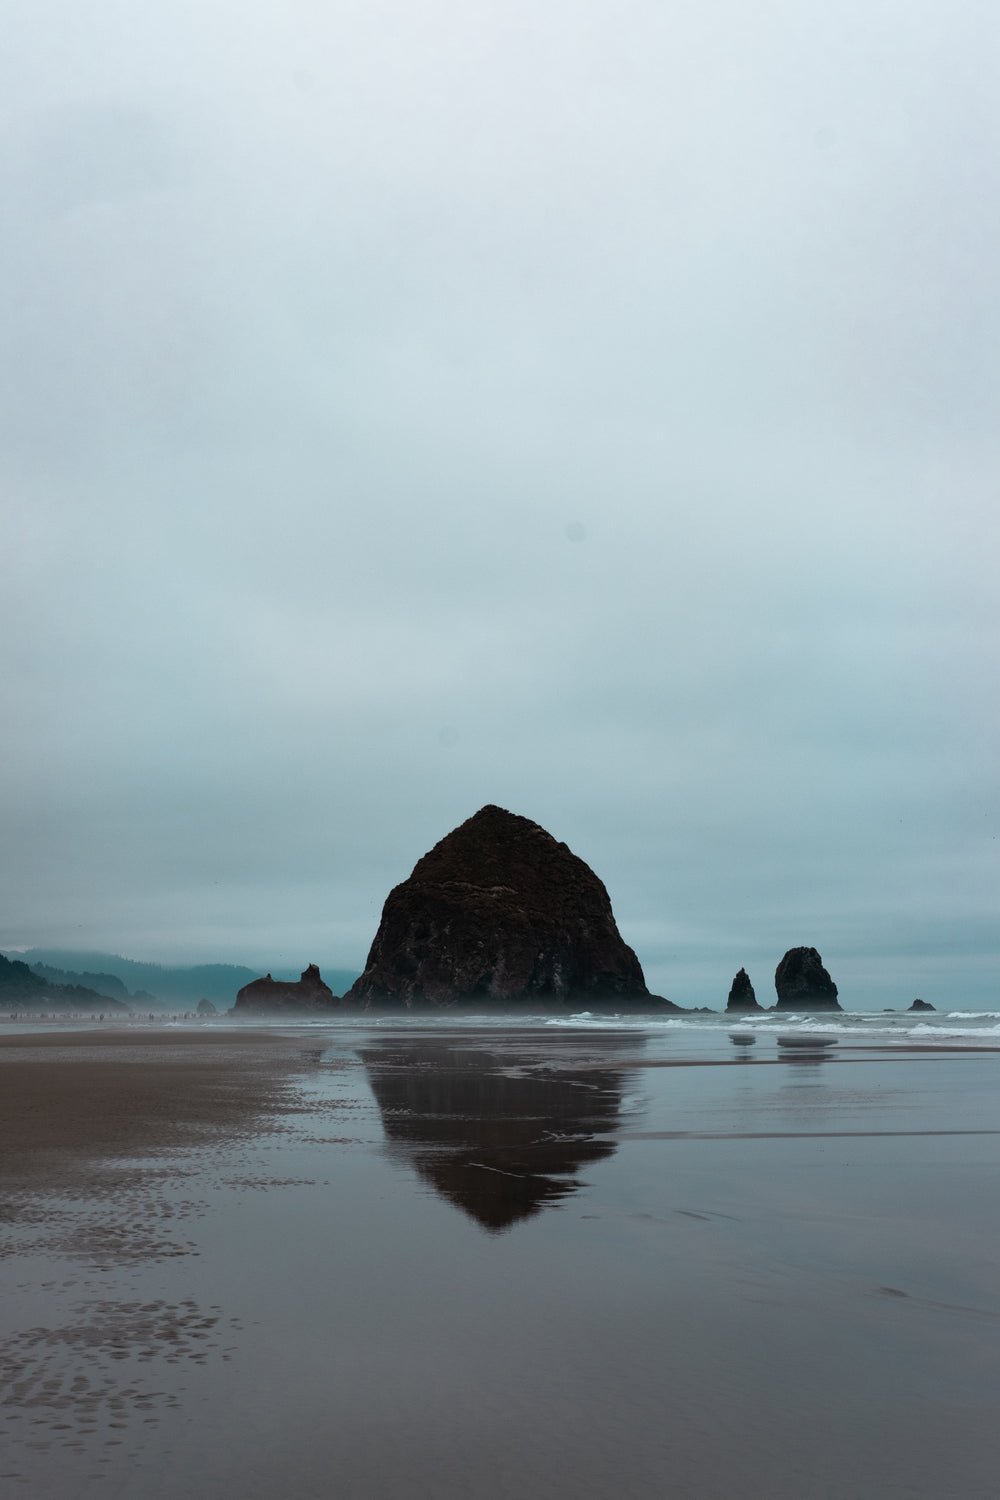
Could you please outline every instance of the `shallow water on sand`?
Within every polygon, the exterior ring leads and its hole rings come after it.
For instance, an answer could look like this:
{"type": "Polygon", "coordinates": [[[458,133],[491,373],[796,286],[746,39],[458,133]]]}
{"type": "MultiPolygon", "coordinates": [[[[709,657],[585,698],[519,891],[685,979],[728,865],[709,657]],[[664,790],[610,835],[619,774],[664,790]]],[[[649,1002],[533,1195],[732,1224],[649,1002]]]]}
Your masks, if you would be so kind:
{"type": "Polygon", "coordinates": [[[601,1020],[287,1025],[234,1039],[224,1027],[111,1040],[103,1033],[0,1048],[3,1097],[49,1119],[38,1150],[27,1127],[3,1162],[1,1473],[12,1494],[144,1496],[151,1500],[343,1496],[491,1500],[575,1496],[784,1497],[993,1497],[1000,1450],[995,1413],[1000,1384],[998,1053],[990,1050],[990,1017],[918,1031],[914,1020],[825,1025],[766,1017],[748,1025],[601,1020]],[[52,1122],[73,1100],[68,1142],[52,1122]],[[790,1047],[811,1031],[834,1046],[790,1047]]]}

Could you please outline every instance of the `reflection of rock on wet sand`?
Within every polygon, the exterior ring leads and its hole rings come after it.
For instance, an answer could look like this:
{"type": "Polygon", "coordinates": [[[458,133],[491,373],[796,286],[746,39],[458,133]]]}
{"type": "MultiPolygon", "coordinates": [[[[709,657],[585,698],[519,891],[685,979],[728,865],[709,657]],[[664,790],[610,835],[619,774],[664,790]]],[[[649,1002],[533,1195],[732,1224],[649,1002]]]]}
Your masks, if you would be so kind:
{"type": "Polygon", "coordinates": [[[496,1047],[475,1037],[388,1041],[361,1053],[393,1153],[407,1162],[441,1195],[490,1231],[502,1231],[566,1197],[579,1186],[572,1175],[585,1165],[612,1155],[616,1145],[610,1134],[619,1124],[623,1072],[610,1066],[610,1053],[636,1050],[637,1040],[629,1037],[547,1038],[534,1034],[520,1041],[507,1037],[496,1047]]]}

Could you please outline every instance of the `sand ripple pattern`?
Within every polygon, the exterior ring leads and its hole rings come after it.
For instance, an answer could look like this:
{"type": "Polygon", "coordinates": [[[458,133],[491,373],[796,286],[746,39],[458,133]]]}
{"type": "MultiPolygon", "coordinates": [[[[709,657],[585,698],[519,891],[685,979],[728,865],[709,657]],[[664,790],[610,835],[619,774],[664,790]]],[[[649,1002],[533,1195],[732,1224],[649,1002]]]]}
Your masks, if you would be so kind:
{"type": "MultiPolygon", "coordinates": [[[[118,1455],[113,1451],[125,1446],[133,1457],[141,1450],[145,1430],[157,1424],[163,1411],[180,1409],[182,1385],[163,1391],[142,1369],[156,1362],[204,1364],[211,1355],[231,1356],[240,1320],[223,1317],[218,1305],[204,1312],[191,1297],[176,1303],[159,1300],[140,1302],[89,1301],[72,1308],[74,1320],[59,1327],[32,1327],[6,1340],[0,1358],[0,1438],[8,1455],[19,1445],[37,1454],[58,1446],[89,1456],[99,1467],[118,1455]]],[[[25,1478],[18,1465],[0,1469],[0,1478],[17,1481],[25,1478]]]]}

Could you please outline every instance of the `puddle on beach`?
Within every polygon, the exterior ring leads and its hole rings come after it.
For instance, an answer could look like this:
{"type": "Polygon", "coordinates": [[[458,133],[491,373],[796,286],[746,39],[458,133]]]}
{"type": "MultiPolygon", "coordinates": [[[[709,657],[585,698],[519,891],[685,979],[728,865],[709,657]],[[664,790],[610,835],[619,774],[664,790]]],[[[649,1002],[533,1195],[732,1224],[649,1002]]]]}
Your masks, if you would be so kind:
{"type": "Polygon", "coordinates": [[[999,1451],[993,1417],[1000,1379],[1000,1300],[996,1272],[1000,1164],[995,1055],[885,1056],[844,1045],[782,1061],[774,1038],[758,1034],[751,1059],[723,1033],[698,1041],[611,1027],[277,1028],[267,1037],[9,1049],[0,1046],[4,1110],[20,1113],[1,1172],[0,1473],[12,1494],[143,1494],[145,1500],[397,1495],[494,1500],[682,1493],[687,1499],[914,1496],[921,1500],[993,1496],[999,1451]],[[32,1133],[30,1113],[45,1107],[47,1130],[32,1133]]]}

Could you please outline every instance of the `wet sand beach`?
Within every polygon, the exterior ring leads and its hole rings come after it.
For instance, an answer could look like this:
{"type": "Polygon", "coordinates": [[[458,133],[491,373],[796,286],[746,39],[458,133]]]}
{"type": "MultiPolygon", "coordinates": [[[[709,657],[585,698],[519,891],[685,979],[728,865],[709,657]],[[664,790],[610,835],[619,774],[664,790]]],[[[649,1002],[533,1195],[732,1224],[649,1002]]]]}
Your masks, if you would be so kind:
{"type": "Polygon", "coordinates": [[[211,1033],[176,1029],[119,1031],[95,1029],[0,1035],[0,1061],[4,1085],[0,1100],[0,1122],[6,1171],[17,1157],[25,1157],[31,1173],[79,1170],[83,1163],[107,1156],[126,1157],[192,1143],[201,1132],[233,1132],[276,1104],[283,1087],[279,1034],[272,1032],[211,1033]]]}
{"type": "Polygon", "coordinates": [[[993,1496],[1000,1451],[994,1414],[1000,1387],[1000,1150],[996,1047],[990,1036],[843,1036],[826,1051],[782,1049],[765,1027],[734,1045],[725,1028],[511,1022],[259,1026],[6,1029],[0,1036],[0,1286],[0,1473],[11,1494],[177,1497],[470,1497],[683,1496],[686,1500],[993,1496]]]}

